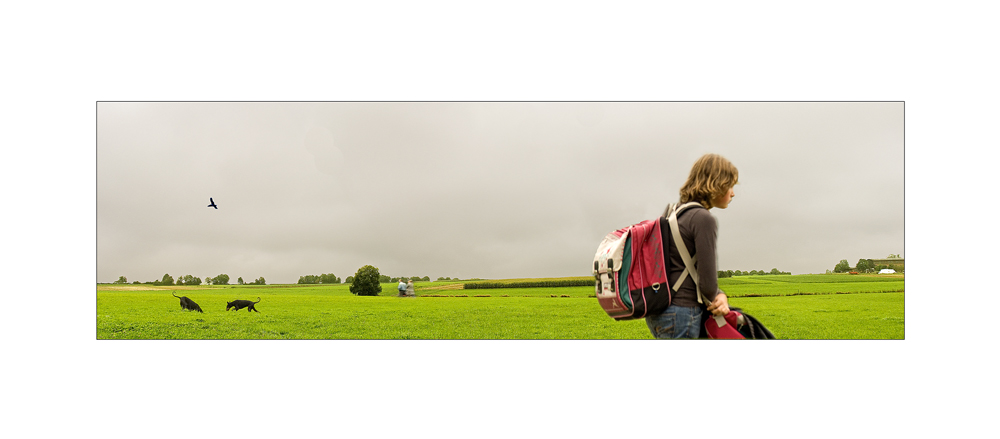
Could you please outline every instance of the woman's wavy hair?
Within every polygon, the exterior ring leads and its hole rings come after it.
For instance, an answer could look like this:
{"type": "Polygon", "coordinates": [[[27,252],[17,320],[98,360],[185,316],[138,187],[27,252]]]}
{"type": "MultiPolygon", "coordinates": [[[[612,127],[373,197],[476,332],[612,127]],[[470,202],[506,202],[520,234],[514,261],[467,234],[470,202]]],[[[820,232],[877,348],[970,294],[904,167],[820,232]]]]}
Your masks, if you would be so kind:
{"type": "Polygon", "coordinates": [[[695,201],[707,208],[711,207],[711,200],[723,194],[738,183],[738,170],[730,161],[717,154],[706,154],[697,160],[694,164],[687,180],[680,190],[680,204],[695,201]]]}

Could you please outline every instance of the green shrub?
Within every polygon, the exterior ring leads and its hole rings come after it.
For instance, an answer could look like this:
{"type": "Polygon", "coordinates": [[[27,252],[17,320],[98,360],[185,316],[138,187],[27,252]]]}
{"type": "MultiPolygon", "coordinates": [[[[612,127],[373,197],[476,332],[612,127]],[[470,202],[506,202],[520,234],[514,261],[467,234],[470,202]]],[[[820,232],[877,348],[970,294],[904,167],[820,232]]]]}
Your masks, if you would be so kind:
{"type": "Polygon", "coordinates": [[[360,296],[377,296],[381,291],[380,279],[381,277],[377,267],[366,265],[359,269],[353,277],[352,282],[349,289],[351,293],[360,296]]]}

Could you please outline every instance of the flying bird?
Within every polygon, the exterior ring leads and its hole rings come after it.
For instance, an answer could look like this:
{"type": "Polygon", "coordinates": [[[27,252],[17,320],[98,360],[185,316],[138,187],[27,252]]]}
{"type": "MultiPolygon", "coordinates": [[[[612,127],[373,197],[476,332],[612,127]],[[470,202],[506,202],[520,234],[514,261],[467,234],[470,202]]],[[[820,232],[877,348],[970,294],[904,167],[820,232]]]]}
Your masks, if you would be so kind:
{"type": "Polygon", "coordinates": [[[211,204],[206,207],[212,207],[216,209],[218,208],[216,204],[215,204],[213,199],[210,196],[210,200],[211,204]]]}

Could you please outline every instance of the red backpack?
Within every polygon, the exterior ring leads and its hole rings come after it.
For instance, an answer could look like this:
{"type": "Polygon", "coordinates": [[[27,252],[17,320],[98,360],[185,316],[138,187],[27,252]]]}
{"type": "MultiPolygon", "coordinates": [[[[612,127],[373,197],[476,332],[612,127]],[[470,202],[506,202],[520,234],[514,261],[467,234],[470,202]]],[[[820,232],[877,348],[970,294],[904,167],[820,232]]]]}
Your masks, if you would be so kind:
{"type": "MultiPolygon", "coordinates": [[[[676,216],[682,211],[690,207],[701,206],[696,201],[672,208],[669,216],[645,221],[612,232],[605,236],[595,254],[593,272],[596,282],[596,296],[600,305],[608,315],[616,320],[626,320],[642,318],[648,315],[661,313],[670,305],[672,298],[671,288],[668,284],[664,242],[670,242],[669,233],[671,223],[676,224],[676,216]]],[[[685,274],[694,274],[693,260],[687,267],[685,274]]],[[[682,276],[677,285],[687,277],[682,276]]]]}

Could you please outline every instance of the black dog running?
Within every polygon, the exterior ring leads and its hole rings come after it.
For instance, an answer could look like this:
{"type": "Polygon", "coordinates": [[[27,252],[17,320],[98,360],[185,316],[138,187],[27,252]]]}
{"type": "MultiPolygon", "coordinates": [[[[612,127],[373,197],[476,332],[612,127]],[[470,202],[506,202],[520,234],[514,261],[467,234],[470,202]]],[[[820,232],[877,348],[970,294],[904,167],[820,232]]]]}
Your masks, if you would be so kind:
{"type": "Polygon", "coordinates": [[[235,300],[231,302],[227,302],[226,312],[227,310],[228,312],[231,308],[238,311],[239,310],[246,307],[248,308],[248,312],[253,311],[260,313],[255,309],[254,304],[258,303],[262,300],[258,296],[258,300],[255,302],[247,300],[235,300]]]}

